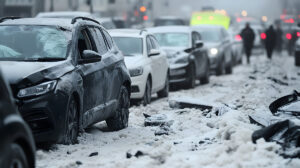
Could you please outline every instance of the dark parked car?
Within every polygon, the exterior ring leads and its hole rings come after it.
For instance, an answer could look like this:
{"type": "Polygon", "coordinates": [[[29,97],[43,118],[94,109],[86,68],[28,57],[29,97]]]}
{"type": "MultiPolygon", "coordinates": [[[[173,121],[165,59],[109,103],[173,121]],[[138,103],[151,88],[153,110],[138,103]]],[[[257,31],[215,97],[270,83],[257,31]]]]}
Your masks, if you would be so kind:
{"type": "Polygon", "coordinates": [[[3,78],[1,71],[0,72],[0,132],[1,136],[0,141],[0,168],[17,168],[21,167],[28,168],[35,168],[35,146],[33,137],[30,129],[24,121],[17,110],[15,106],[11,92],[7,83],[3,78]]]}
{"type": "Polygon", "coordinates": [[[105,29],[96,21],[89,18],[77,17],[71,20],[67,19],[35,18],[8,20],[4,21],[0,24],[0,64],[4,74],[8,80],[13,91],[14,97],[17,101],[20,112],[33,131],[36,142],[55,142],[68,144],[75,143],[79,131],[99,121],[106,120],[108,126],[113,130],[119,130],[128,126],[128,113],[130,94],[130,87],[131,83],[129,73],[124,63],[123,56],[114,43],[112,39],[105,29]]]}
{"type": "Polygon", "coordinates": [[[199,26],[196,26],[192,29],[200,33],[203,41],[205,45],[208,49],[208,53],[210,60],[210,64],[211,70],[215,71],[217,75],[221,75],[225,73],[229,74],[232,73],[232,68],[234,64],[233,62],[234,60],[232,55],[232,51],[230,37],[227,31],[224,27],[220,26],[208,25],[203,25],[199,26]]]}
{"type": "Polygon", "coordinates": [[[156,38],[159,43],[161,47],[166,53],[169,61],[170,67],[170,84],[179,84],[183,83],[187,88],[191,88],[195,87],[195,80],[199,79],[202,84],[208,83],[210,75],[210,64],[206,49],[202,48],[203,44],[200,34],[187,26],[165,26],[161,27],[157,27],[148,29],[156,38]]]}

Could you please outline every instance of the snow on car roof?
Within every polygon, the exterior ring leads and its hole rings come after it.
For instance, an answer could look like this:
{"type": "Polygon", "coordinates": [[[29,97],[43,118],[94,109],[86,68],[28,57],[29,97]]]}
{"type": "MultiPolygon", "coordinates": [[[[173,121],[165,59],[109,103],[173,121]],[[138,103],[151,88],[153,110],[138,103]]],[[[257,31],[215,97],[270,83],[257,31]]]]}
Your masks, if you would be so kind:
{"type": "Polygon", "coordinates": [[[109,34],[110,32],[111,36],[115,36],[130,37],[144,37],[144,33],[141,34],[141,31],[144,32],[146,32],[142,30],[136,29],[115,29],[113,30],[109,30],[109,34]]]}
{"type": "Polygon", "coordinates": [[[86,17],[91,17],[93,18],[92,14],[88,12],[84,12],[72,11],[63,11],[59,12],[42,12],[40,13],[35,17],[42,18],[61,17],[71,18],[79,16],[86,17]]]}
{"type": "Polygon", "coordinates": [[[48,19],[42,18],[21,18],[23,19],[5,20],[4,22],[0,23],[0,25],[37,25],[54,26],[60,26],[69,29],[70,29],[74,26],[71,23],[71,19],[53,18],[46,18],[48,19]]]}
{"type": "Polygon", "coordinates": [[[188,26],[162,26],[158,27],[148,28],[147,30],[152,33],[161,33],[174,32],[178,33],[176,32],[180,33],[178,32],[185,33],[189,33],[193,30],[188,26]]]}

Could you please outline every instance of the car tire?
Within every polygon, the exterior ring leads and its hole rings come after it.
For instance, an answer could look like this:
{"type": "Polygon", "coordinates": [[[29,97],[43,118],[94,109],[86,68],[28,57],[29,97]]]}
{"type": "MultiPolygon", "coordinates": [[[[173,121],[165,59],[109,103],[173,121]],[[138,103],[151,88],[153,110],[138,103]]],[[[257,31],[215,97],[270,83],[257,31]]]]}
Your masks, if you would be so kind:
{"type": "Polygon", "coordinates": [[[11,168],[29,168],[29,166],[27,158],[25,152],[20,145],[16,144],[17,143],[13,143],[9,145],[10,150],[8,154],[6,154],[8,157],[8,167],[11,168]]]}
{"type": "Polygon", "coordinates": [[[232,62],[230,62],[228,66],[227,66],[225,70],[226,74],[232,74],[232,62]]]}
{"type": "Polygon", "coordinates": [[[151,82],[149,78],[148,77],[146,84],[144,95],[142,99],[142,104],[145,106],[151,103],[151,97],[152,93],[151,82]]]}
{"type": "Polygon", "coordinates": [[[208,62],[207,61],[207,66],[205,76],[201,77],[200,79],[200,83],[203,84],[208,84],[210,79],[210,67],[208,62]]]}
{"type": "Polygon", "coordinates": [[[223,59],[217,68],[216,73],[217,76],[222,76],[220,75],[224,74],[225,68],[225,63],[223,59]]]}
{"type": "Polygon", "coordinates": [[[188,80],[185,85],[187,89],[194,88],[195,88],[196,82],[196,77],[194,65],[190,65],[189,72],[190,75],[188,80]]]}
{"type": "Polygon", "coordinates": [[[130,100],[129,93],[128,89],[124,86],[122,86],[120,92],[120,94],[118,100],[118,106],[115,112],[115,116],[112,118],[106,120],[107,125],[111,130],[116,131],[123,129],[127,127],[128,127],[129,114],[130,100]]]}
{"type": "Polygon", "coordinates": [[[77,139],[79,131],[79,124],[78,107],[76,102],[74,98],[72,97],[70,100],[68,107],[67,114],[68,112],[66,119],[66,125],[65,136],[63,144],[70,145],[68,144],[73,144],[77,143],[77,139]]]}
{"type": "Polygon", "coordinates": [[[161,98],[168,97],[169,93],[169,76],[167,73],[166,82],[165,80],[165,85],[164,89],[158,92],[157,94],[159,98],[161,98]]]}

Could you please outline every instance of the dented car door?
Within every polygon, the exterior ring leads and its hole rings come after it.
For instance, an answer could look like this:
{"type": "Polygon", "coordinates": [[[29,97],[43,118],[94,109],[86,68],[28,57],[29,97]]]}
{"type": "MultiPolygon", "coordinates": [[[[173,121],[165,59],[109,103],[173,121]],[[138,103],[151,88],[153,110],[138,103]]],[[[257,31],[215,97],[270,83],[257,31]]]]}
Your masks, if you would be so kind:
{"type": "MultiPolygon", "coordinates": [[[[92,63],[84,63],[77,65],[81,73],[83,81],[84,92],[83,99],[83,108],[84,114],[83,119],[85,124],[88,125],[100,120],[103,116],[105,108],[106,96],[107,84],[106,82],[107,74],[105,65],[102,60],[101,61],[92,63]]],[[[103,57],[105,53],[106,46],[101,50],[98,46],[99,41],[92,37],[96,36],[94,27],[88,27],[90,28],[85,28],[80,31],[80,33],[77,46],[79,51],[79,60],[83,59],[83,50],[90,50],[94,51],[98,53],[103,57]]]]}

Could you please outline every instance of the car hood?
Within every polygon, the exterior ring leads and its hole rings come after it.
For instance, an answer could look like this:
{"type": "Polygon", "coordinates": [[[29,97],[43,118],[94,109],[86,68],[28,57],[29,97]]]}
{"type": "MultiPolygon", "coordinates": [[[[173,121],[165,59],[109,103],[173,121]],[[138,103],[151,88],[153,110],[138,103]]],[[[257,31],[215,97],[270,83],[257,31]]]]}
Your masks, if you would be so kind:
{"type": "Polygon", "coordinates": [[[128,69],[132,69],[136,68],[140,66],[142,66],[143,59],[144,59],[142,55],[138,55],[134,56],[125,56],[124,59],[126,65],[128,69]]]}
{"type": "Polygon", "coordinates": [[[176,62],[180,59],[186,58],[189,57],[190,54],[184,51],[184,50],[188,48],[180,47],[163,47],[162,49],[166,52],[169,64],[176,64],[176,62]]]}
{"type": "Polygon", "coordinates": [[[8,81],[11,85],[18,85],[18,87],[24,87],[32,85],[37,84],[46,80],[52,80],[57,79],[67,73],[71,71],[75,68],[71,62],[66,60],[67,61],[49,62],[32,62],[10,61],[0,61],[0,67],[4,76],[8,81]]]}

